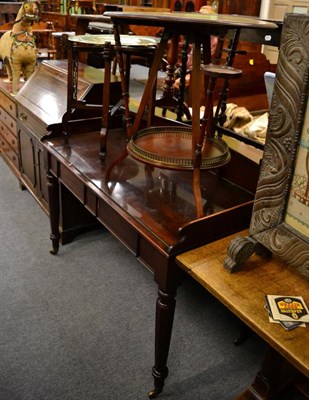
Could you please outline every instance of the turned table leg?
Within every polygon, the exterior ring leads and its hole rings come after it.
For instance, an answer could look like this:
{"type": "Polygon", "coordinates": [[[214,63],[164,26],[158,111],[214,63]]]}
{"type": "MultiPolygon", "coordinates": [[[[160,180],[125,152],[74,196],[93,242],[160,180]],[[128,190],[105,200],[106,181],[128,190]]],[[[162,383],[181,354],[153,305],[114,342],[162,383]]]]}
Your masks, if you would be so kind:
{"type": "Polygon", "coordinates": [[[154,378],[154,389],[148,393],[148,398],[154,398],[162,392],[165,380],[168,375],[167,361],[171,338],[176,301],[175,300],[176,292],[172,294],[165,293],[159,289],[156,305],[156,327],[155,350],[155,364],[152,371],[152,374],[154,378]]]}
{"type": "Polygon", "coordinates": [[[57,178],[49,172],[48,172],[47,176],[48,182],[49,207],[50,217],[50,221],[51,231],[50,238],[52,242],[52,250],[49,252],[54,255],[58,253],[59,247],[60,236],[59,231],[59,215],[60,211],[59,204],[59,183],[57,178]]]}

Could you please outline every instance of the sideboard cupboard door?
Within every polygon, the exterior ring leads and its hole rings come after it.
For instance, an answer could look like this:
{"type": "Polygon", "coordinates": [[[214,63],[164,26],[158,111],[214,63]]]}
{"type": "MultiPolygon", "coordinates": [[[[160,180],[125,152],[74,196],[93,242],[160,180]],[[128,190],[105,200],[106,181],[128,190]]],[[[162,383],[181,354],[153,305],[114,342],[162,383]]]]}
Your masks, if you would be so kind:
{"type": "Polygon", "coordinates": [[[20,163],[20,175],[21,183],[30,191],[45,211],[48,209],[48,196],[46,172],[44,169],[42,146],[37,137],[24,125],[18,122],[18,128],[20,163]]]}
{"type": "Polygon", "coordinates": [[[35,157],[35,144],[32,136],[30,132],[23,128],[24,127],[19,126],[18,133],[20,149],[20,163],[21,177],[24,182],[26,187],[29,188],[32,193],[36,191],[37,183],[37,179],[35,169],[36,160],[35,157]]]}

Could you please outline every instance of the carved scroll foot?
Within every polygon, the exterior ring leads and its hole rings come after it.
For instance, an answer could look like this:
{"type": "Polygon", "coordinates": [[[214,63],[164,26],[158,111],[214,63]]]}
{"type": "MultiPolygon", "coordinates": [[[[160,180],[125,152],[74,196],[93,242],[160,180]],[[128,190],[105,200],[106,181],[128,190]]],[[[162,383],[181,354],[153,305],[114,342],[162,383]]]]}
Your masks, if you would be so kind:
{"type": "Polygon", "coordinates": [[[255,243],[250,238],[246,237],[237,237],[231,241],[228,248],[226,260],[225,258],[224,262],[224,266],[230,273],[235,272],[240,269],[247,259],[254,253],[255,249],[255,243]]]}

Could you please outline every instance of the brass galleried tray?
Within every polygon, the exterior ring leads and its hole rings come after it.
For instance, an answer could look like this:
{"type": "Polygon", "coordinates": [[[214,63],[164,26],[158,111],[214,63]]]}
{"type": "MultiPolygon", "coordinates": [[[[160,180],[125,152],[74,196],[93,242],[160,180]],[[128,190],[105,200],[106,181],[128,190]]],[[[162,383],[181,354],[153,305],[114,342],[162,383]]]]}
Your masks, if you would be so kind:
{"type": "MultiPolygon", "coordinates": [[[[154,127],[144,129],[133,135],[127,146],[128,151],[130,155],[139,161],[161,168],[180,170],[188,170],[193,169],[192,132],[190,128],[184,127],[154,127]]],[[[200,169],[207,169],[216,168],[226,164],[230,159],[230,153],[227,144],[221,138],[205,139],[204,144],[201,164],[200,169]]]]}
{"type": "MultiPolygon", "coordinates": [[[[113,34],[99,34],[95,35],[89,34],[84,35],[80,35],[72,36],[68,38],[70,42],[92,45],[103,45],[107,42],[111,43],[111,45],[115,45],[115,40],[113,34]]],[[[129,35],[120,35],[121,45],[127,47],[139,47],[137,46],[146,47],[151,47],[156,46],[159,42],[159,38],[145,36],[129,35]]]]}

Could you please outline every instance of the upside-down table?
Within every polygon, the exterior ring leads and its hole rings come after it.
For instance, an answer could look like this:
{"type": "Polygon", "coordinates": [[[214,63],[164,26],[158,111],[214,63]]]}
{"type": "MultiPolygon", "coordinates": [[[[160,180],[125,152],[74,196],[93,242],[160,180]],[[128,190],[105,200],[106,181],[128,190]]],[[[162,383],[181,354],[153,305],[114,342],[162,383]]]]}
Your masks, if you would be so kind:
{"type": "MultiPolygon", "coordinates": [[[[55,132],[44,140],[49,183],[49,198],[53,251],[57,253],[59,245],[59,207],[64,187],[70,191],[94,216],[135,254],[139,260],[153,272],[158,288],[156,312],[155,364],[153,368],[154,388],[148,395],[152,398],[161,392],[168,374],[167,361],[174,317],[176,292],[183,274],[175,262],[175,257],[179,254],[247,227],[250,220],[258,173],[258,163],[235,150],[229,149],[220,136],[210,133],[207,139],[209,149],[202,150],[207,132],[205,128],[213,125],[206,123],[201,135],[199,113],[199,99],[194,100],[192,126],[185,126],[176,122],[167,128],[158,125],[158,118],[155,126],[151,126],[152,118],[146,118],[148,125],[140,137],[138,127],[145,123],[144,112],[148,105],[150,111],[157,71],[163,54],[170,39],[175,42],[179,35],[186,34],[193,46],[193,79],[198,87],[201,74],[201,49],[204,45],[204,53],[208,52],[210,36],[214,34],[223,37],[231,29],[276,30],[276,25],[255,19],[226,16],[209,16],[192,13],[116,13],[108,13],[114,23],[116,49],[120,68],[127,126],[110,132],[107,139],[107,150],[104,166],[99,160],[99,131],[91,131],[91,122],[87,124],[88,130],[81,131],[80,126],[72,123],[70,136],[67,142],[55,132]],[[126,90],[126,79],[123,69],[121,42],[118,27],[123,23],[163,26],[164,32],[153,62],[148,81],[133,126],[129,107],[129,96],[126,90]],[[143,143],[148,147],[144,150],[143,143]]],[[[221,74],[214,65],[214,78],[221,74]]]]}
{"type": "MultiPolygon", "coordinates": [[[[129,141],[126,152],[145,164],[165,169],[186,170],[193,170],[193,181],[192,186],[195,199],[198,218],[204,215],[200,185],[200,170],[218,168],[229,162],[230,156],[227,145],[216,131],[216,123],[219,118],[220,109],[225,103],[229,79],[236,79],[241,76],[242,71],[232,67],[240,35],[242,28],[251,29],[264,29],[268,34],[270,29],[277,29],[277,25],[254,18],[226,15],[206,15],[202,13],[144,13],[140,16],[133,13],[105,13],[113,20],[116,47],[120,56],[119,61],[121,66],[121,51],[120,28],[121,24],[138,24],[164,27],[162,38],[152,65],[151,71],[133,127],[129,122],[127,129],[129,141]],[[152,109],[156,104],[166,109],[173,100],[172,92],[173,76],[178,57],[180,37],[184,38],[183,48],[186,49],[189,43],[192,44],[193,58],[193,66],[191,76],[193,97],[192,102],[192,127],[176,129],[164,129],[151,126],[151,119],[147,129],[139,132],[142,116],[148,106],[152,109]],[[167,75],[162,98],[153,104],[151,100],[157,72],[166,51],[168,60],[167,75]],[[235,30],[231,53],[223,65],[221,62],[223,52],[224,40],[229,30],[235,30]],[[213,94],[218,79],[224,79],[224,88],[214,116],[213,109],[213,94]],[[205,84],[206,101],[204,113],[201,124],[200,117],[201,99],[199,94],[200,87],[205,84]],[[211,36],[219,37],[214,62],[212,64],[211,45],[211,36]],[[203,82],[202,75],[208,77],[203,82]]],[[[127,117],[129,118],[128,97],[124,96],[127,117]]],[[[182,70],[186,64],[186,51],[183,51],[182,70]]]]}

